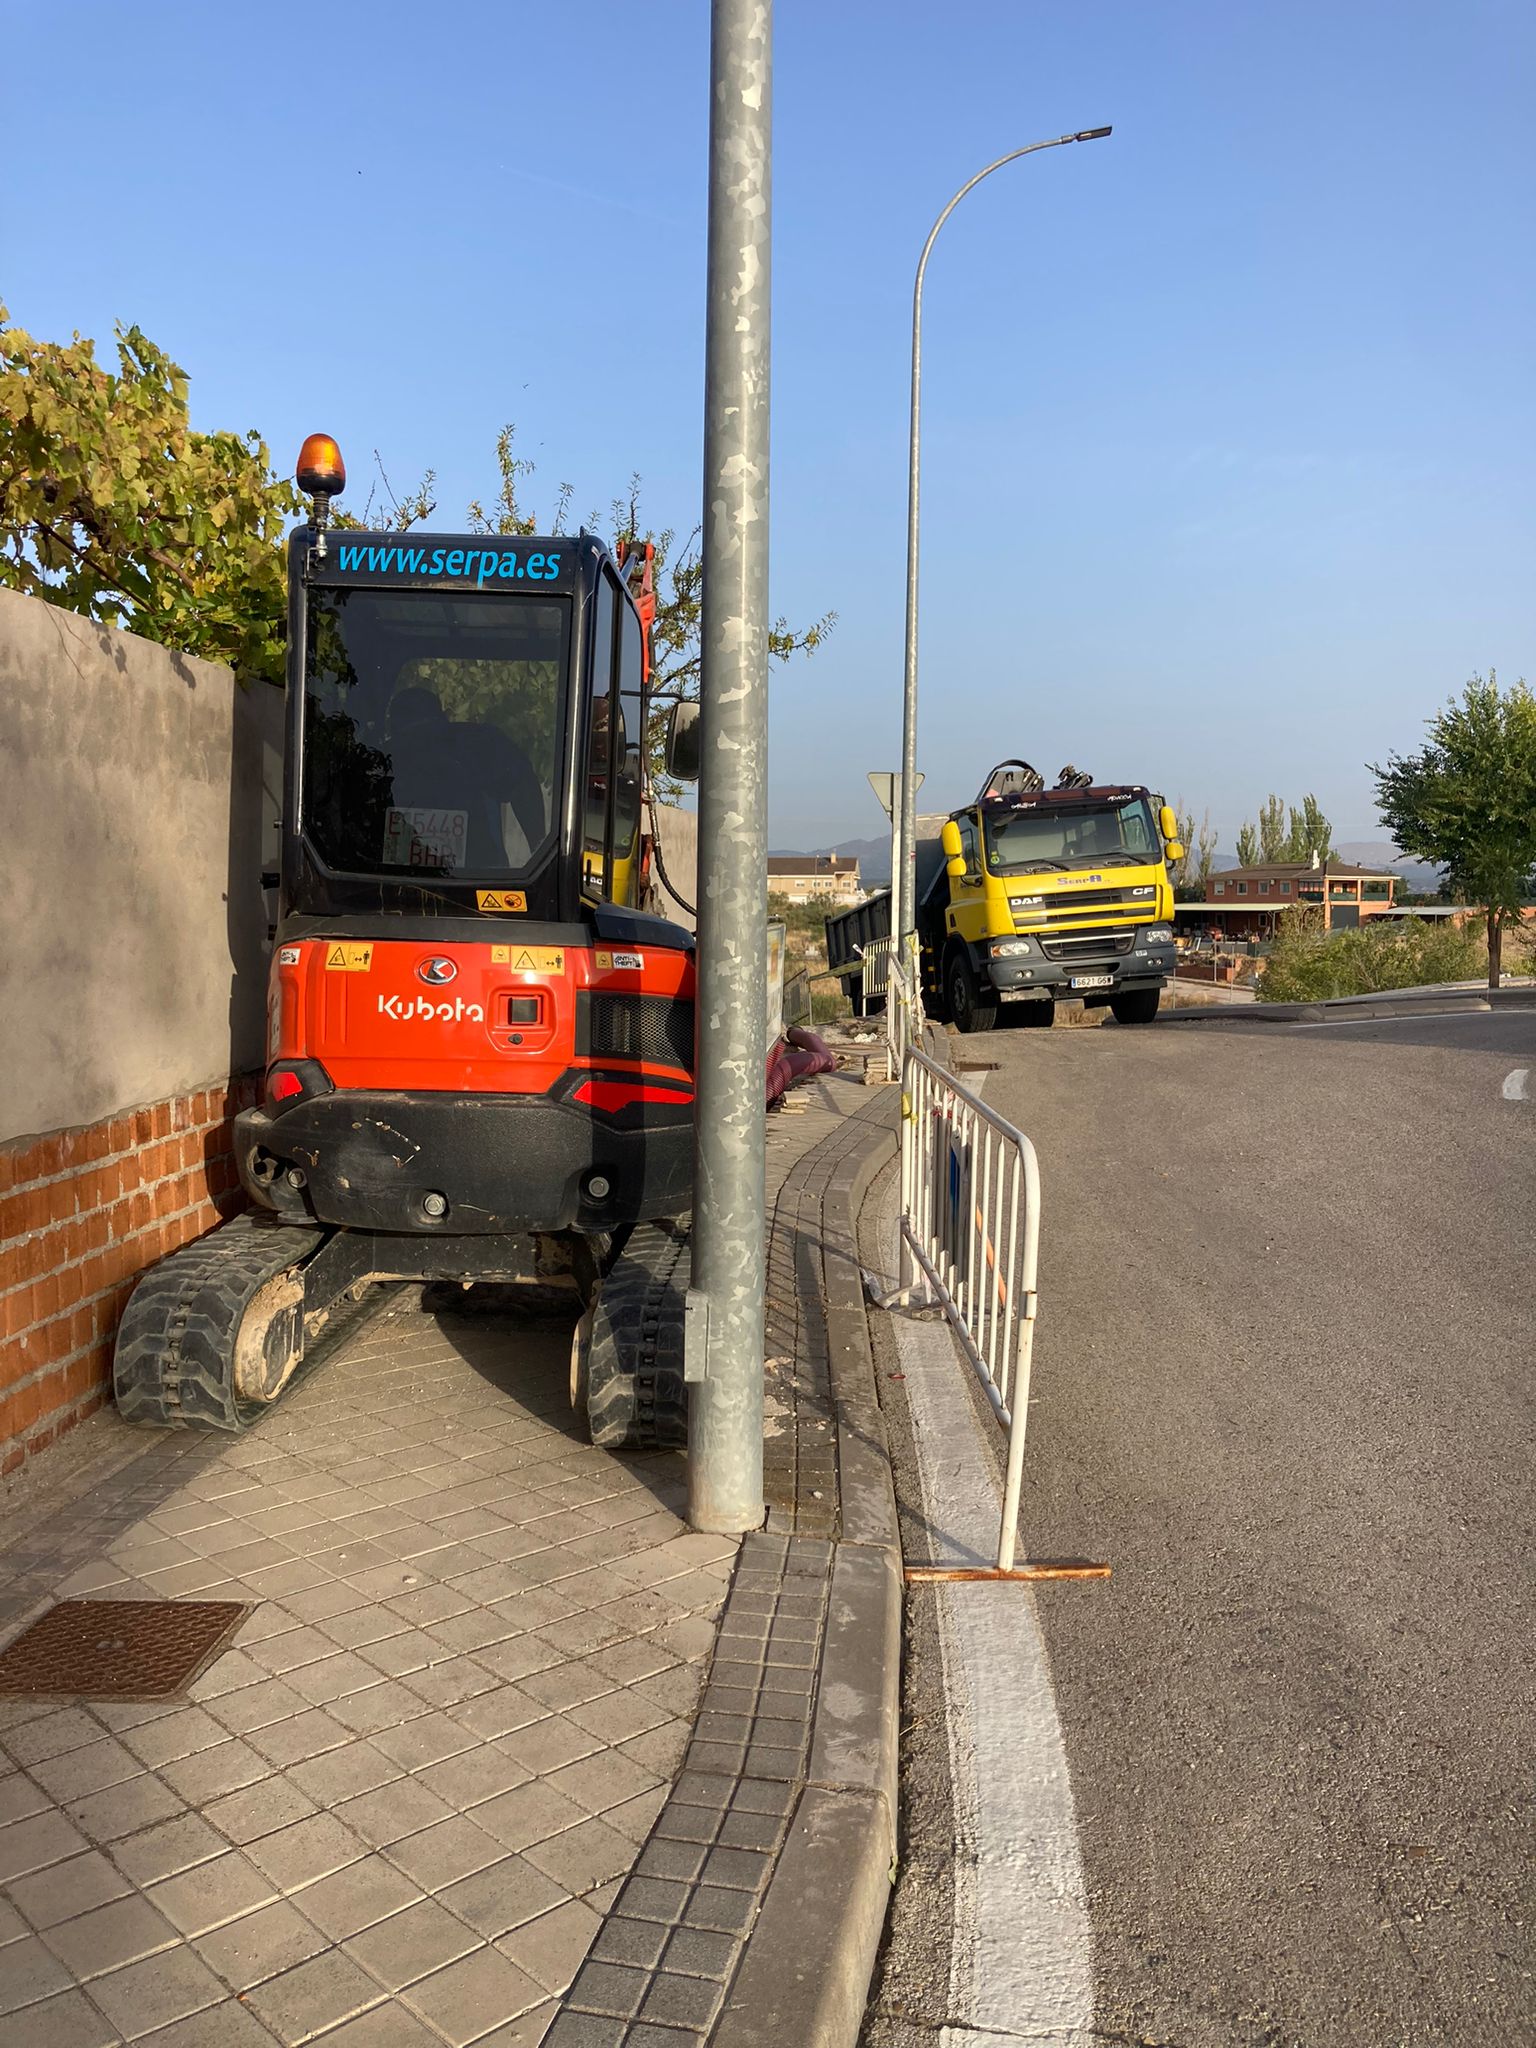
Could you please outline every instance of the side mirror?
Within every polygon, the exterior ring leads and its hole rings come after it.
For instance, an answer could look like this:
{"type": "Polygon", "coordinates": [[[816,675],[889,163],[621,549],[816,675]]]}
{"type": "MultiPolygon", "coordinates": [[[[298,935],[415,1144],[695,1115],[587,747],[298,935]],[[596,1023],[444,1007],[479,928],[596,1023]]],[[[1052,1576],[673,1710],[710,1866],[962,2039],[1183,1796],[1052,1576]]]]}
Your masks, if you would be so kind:
{"type": "Polygon", "coordinates": [[[940,837],[941,848],[947,859],[951,861],[961,857],[963,873],[963,849],[959,827],[955,820],[949,818],[942,827],[940,837]]]}
{"type": "Polygon", "coordinates": [[[1167,859],[1173,862],[1178,862],[1185,857],[1186,849],[1182,841],[1176,838],[1167,841],[1166,851],[1167,859]]]}
{"type": "Polygon", "coordinates": [[[956,855],[948,858],[946,862],[946,873],[952,879],[959,879],[965,876],[968,871],[963,855],[956,855]]]}
{"type": "Polygon", "coordinates": [[[693,701],[679,701],[674,703],[669,715],[665,743],[665,765],[668,773],[679,781],[696,782],[700,774],[701,750],[700,705],[693,701]]]}
{"type": "Polygon", "coordinates": [[[1162,835],[1166,841],[1174,841],[1178,836],[1178,821],[1173,809],[1165,804],[1159,810],[1159,823],[1162,835]]]}

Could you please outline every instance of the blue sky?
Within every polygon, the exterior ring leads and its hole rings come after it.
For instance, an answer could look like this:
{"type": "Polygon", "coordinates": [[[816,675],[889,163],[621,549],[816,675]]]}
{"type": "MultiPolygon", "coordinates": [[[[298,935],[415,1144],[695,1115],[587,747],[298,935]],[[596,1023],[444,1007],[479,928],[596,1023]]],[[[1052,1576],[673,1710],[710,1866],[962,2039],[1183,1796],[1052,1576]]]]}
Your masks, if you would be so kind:
{"type": "MultiPolygon", "coordinates": [[[[1062,130],[1113,122],[1111,140],[1046,153],[996,174],[954,216],[930,265],[926,335],[922,764],[936,806],[964,801],[994,758],[1022,752],[1050,773],[1066,760],[1209,807],[1226,841],[1268,790],[1317,792],[1338,828],[1376,833],[1365,761],[1416,743],[1425,717],[1474,670],[1536,676],[1532,473],[1536,15],[1526,0],[988,0],[780,0],[777,12],[773,602],[795,621],[835,607],[841,624],[823,652],[774,675],[771,840],[815,845],[880,829],[863,770],[895,765],[899,736],[908,326],[912,268],[928,226],[952,190],[993,155],[1062,130]]],[[[189,369],[198,424],[261,430],[285,468],[306,430],[334,431],[361,480],[377,447],[397,485],[435,466],[442,526],[491,483],[494,433],[509,418],[540,468],[535,504],[569,479],[579,513],[605,504],[638,469],[657,522],[692,527],[699,500],[708,7],[699,0],[577,6],[339,0],[299,9],[86,0],[63,10],[6,2],[10,199],[0,243],[0,290],[16,323],[48,337],[136,321],[189,369]]]]}

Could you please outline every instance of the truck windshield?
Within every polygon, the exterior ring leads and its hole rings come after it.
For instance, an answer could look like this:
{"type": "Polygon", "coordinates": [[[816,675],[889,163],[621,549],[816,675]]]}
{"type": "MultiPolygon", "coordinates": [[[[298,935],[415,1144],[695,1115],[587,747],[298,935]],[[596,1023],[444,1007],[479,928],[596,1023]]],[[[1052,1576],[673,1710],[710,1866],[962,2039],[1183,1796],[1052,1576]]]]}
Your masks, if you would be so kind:
{"type": "Polygon", "coordinates": [[[1071,805],[1054,803],[985,818],[988,864],[994,872],[1009,873],[1108,865],[1149,865],[1161,860],[1161,850],[1149,804],[1143,797],[1116,804],[1071,805]]]}
{"type": "Polygon", "coordinates": [[[308,619],[303,775],[303,829],[330,869],[373,876],[418,873],[492,880],[526,874],[551,842],[556,825],[570,614],[566,598],[323,587],[312,591],[308,619]]]}

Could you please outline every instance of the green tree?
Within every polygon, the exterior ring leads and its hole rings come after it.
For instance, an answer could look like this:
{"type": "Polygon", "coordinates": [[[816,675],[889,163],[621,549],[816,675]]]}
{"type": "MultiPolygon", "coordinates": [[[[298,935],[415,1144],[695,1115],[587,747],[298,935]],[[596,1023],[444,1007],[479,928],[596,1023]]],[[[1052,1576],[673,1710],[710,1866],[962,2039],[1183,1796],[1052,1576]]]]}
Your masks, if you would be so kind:
{"type": "Polygon", "coordinates": [[[1258,824],[1260,859],[1265,862],[1276,862],[1286,859],[1287,831],[1286,807],[1279,795],[1271,794],[1260,809],[1258,824]]]}
{"type": "Polygon", "coordinates": [[[1279,795],[1271,793],[1261,807],[1257,827],[1245,822],[1238,836],[1237,847],[1239,863],[1244,866],[1280,861],[1308,863],[1316,852],[1320,863],[1326,863],[1331,849],[1331,826],[1313,795],[1306,795],[1300,808],[1288,807],[1279,795]]]}
{"type": "Polygon", "coordinates": [[[1171,875],[1176,899],[1182,901],[1199,901],[1204,899],[1215,856],[1216,842],[1208,808],[1197,823],[1192,809],[1185,811],[1181,797],[1174,806],[1178,820],[1178,836],[1186,850],[1182,860],[1174,864],[1171,875]]]}
{"type": "Polygon", "coordinates": [[[1378,786],[1377,805],[1384,822],[1402,851],[1444,866],[1453,889],[1485,906],[1489,987],[1499,986],[1504,933],[1522,920],[1524,906],[1536,890],[1536,698],[1523,680],[1502,692],[1492,670],[1486,680],[1477,675],[1428,722],[1429,741],[1414,755],[1389,755],[1386,767],[1368,764],[1378,786]]]}
{"type": "Polygon", "coordinates": [[[1289,811],[1289,827],[1282,859],[1299,863],[1310,862],[1315,852],[1320,865],[1325,865],[1331,853],[1331,824],[1324,815],[1314,795],[1307,794],[1300,811],[1293,807],[1289,811]]]}
{"type": "Polygon", "coordinates": [[[189,425],[186,375],[136,327],[117,328],[117,372],[98,363],[93,342],[76,334],[68,345],[42,342],[10,324],[0,305],[0,582],[186,653],[226,662],[244,675],[281,680],[285,615],[283,531],[302,502],[272,471],[266,445],[256,433],[198,433],[189,425]]]}

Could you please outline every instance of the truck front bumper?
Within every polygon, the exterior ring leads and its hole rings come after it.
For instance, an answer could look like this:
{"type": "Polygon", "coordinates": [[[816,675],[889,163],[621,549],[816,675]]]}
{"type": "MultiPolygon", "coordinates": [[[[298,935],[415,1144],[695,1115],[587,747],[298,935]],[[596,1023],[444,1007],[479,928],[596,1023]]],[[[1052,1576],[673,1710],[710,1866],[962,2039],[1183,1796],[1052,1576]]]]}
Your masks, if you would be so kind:
{"type": "Polygon", "coordinates": [[[1034,941],[1027,955],[988,959],[987,972],[1001,1002],[1016,1002],[1034,999],[1081,999],[1090,1006],[1108,1001],[1116,993],[1161,986],[1175,973],[1176,951],[1174,945],[1138,946],[1125,955],[1107,951],[1102,957],[1080,956],[1067,961],[1051,961],[1034,941]]]}

